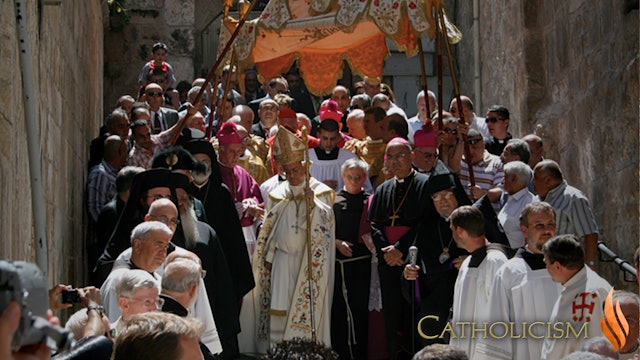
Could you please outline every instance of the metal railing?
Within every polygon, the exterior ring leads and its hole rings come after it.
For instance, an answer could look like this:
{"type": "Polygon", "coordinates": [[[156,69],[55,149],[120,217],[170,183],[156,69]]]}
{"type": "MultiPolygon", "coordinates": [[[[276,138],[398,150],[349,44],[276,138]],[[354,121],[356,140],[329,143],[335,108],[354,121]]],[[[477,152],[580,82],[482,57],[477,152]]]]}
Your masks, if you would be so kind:
{"type": "Polygon", "coordinates": [[[637,282],[637,272],[633,264],[626,260],[621,258],[615,253],[610,249],[609,249],[603,241],[598,241],[599,259],[602,262],[614,262],[624,274],[624,280],[628,282],[637,282]]]}

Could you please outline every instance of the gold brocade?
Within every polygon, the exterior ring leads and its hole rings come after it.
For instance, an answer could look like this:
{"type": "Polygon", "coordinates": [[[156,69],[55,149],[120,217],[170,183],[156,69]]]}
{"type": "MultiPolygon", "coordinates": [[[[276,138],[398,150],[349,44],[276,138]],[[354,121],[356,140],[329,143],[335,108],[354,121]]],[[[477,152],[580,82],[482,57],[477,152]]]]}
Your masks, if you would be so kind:
{"type": "MultiPolygon", "coordinates": [[[[285,182],[270,193],[270,204],[257,240],[252,265],[256,287],[244,298],[241,319],[243,329],[249,329],[253,334],[250,340],[256,344],[248,349],[264,353],[269,347],[270,315],[287,315],[287,324],[283,340],[288,340],[294,337],[311,337],[311,320],[309,302],[308,261],[305,255],[299,269],[298,277],[289,309],[284,314],[280,311],[271,309],[271,271],[264,264],[267,254],[275,249],[277,229],[285,211],[296,211],[288,206],[295,203],[290,196],[289,184],[285,182]]],[[[329,330],[330,308],[334,276],[333,271],[335,258],[334,231],[335,233],[332,205],[336,194],[325,185],[312,178],[310,186],[314,191],[314,198],[312,214],[312,227],[310,240],[312,257],[312,276],[315,319],[315,325],[319,341],[330,344],[329,330]]]]}

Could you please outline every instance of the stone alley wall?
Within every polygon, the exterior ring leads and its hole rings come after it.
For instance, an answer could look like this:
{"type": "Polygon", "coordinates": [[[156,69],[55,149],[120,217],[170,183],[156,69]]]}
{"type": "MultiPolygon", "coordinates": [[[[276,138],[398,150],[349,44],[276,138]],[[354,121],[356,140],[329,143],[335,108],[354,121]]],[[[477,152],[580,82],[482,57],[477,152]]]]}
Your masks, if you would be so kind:
{"type": "MultiPolygon", "coordinates": [[[[83,198],[89,140],[96,136],[102,116],[103,50],[103,1],[87,0],[83,1],[64,1],[60,4],[38,7],[38,1],[29,1],[24,13],[28,22],[33,62],[36,108],[38,121],[44,194],[42,206],[45,210],[49,255],[49,282],[64,282],[79,286],[83,285],[84,259],[84,225],[86,217],[83,204],[83,198]]],[[[0,259],[26,260],[35,263],[33,223],[29,182],[30,176],[26,134],[22,84],[14,6],[14,1],[0,1],[0,63],[4,66],[0,76],[0,182],[0,259]]]]}

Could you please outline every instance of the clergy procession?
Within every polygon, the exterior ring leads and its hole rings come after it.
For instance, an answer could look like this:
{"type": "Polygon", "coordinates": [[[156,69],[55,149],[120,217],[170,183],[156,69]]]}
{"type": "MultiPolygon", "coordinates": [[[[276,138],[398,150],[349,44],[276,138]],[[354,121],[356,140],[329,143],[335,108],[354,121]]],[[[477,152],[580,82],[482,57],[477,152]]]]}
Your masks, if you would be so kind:
{"type": "MultiPolygon", "coordinates": [[[[544,157],[543,138],[533,133],[515,139],[509,131],[510,112],[504,105],[491,106],[479,117],[470,98],[456,95],[443,110],[433,91],[420,91],[416,99],[417,114],[410,117],[395,102],[393,89],[376,78],[367,77],[353,84],[336,85],[326,100],[310,94],[296,65],[250,93],[253,69],[239,76],[234,66],[226,65],[221,83],[211,87],[205,79],[194,79],[184,103],[172,104],[170,65],[163,60],[151,68],[137,98],[124,94],[105,123],[104,132],[92,142],[92,150],[103,159],[91,168],[87,183],[87,210],[98,215],[91,221],[89,249],[91,285],[99,288],[113,334],[125,333],[134,292],[148,282],[163,283],[177,253],[181,263],[194,259],[201,274],[191,289],[194,295],[179,308],[204,323],[200,343],[205,358],[237,359],[263,356],[300,342],[326,349],[327,358],[358,359],[412,359],[441,347],[462,359],[561,359],[576,351],[589,350],[590,339],[599,338],[616,358],[631,358],[638,353],[637,295],[616,291],[613,297],[630,302],[631,329],[624,345],[615,349],[599,324],[611,285],[597,274],[597,228],[588,198],[566,182],[560,164],[544,157]],[[145,280],[128,279],[131,269],[144,270],[145,280]],[[121,121],[130,127],[130,134],[117,129],[121,121]],[[234,87],[225,89],[225,76],[234,87]],[[217,99],[209,109],[208,97],[217,99]],[[133,291],[122,290],[129,283],[133,291]]],[[[161,309],[174,298],[162,290],[146,298],[153,304],[139,312],[161,309]]],[[[167,52],[166,44],[155,44],[153,57],[167,52]]]]}
{"type": "MultiPolygon", "coordinates": [[[[52,358],[137,359],[401,359],[640,359],[639,296],[613,288],[598,272],[598,228],[589,198],[568,183],[563,164],[545,156],[545,138],[541,132],[515,134],[507,99],[496,98],[488,108],[476,108],[471,98],[456,91],[449,95],[416,85],[415,111],[403,107],[382,74],[338,78],[322,88],[301,58],[254,67],[224,55],[206,76],[178,81],[168,57],[171,50],[164,42],[152,44],[148,62],[139,65],[138,87],[120,95],[90,147],[84,200],[89,221],[86,238],[87,286],[75,290],[82,307],[65,324],[79,342],[70,350],[60,352],[52,358]]],[[[73,306],[62,298],[72,287],[58,284],[48,292],[52,311],[73,306]]],[[[230,45],[238,34],[223,28],[221,38],[230,45]]]]}

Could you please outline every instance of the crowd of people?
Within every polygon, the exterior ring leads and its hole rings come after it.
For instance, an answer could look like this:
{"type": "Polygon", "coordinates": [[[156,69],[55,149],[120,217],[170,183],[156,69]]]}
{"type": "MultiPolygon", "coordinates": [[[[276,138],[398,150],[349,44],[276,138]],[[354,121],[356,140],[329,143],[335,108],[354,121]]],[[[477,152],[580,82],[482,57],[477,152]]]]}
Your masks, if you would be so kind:
{"type": "MultiPolygon", "coordinates": [[[[410,117],[397,104],[390,86],[372,78],[335,87],[326,100],[309,94],[295,65],[287,73],[259,84],[255,69],[238,75],[232,65],[224,67],[220,84],[208,85],[204,79],[176,83],[165,43],[154,44],[151,61],[143,66],[136,95],[122,95],[91,146],[86,189],[89,229],[86,247],[91,285],[80,289],[83,307],[66,323],[81,344],[92,343],[102,358],[207,359],[235,359],[245,355],[278,358],[311,338],[325,358],[358,359],[462,358],[479,359],[561,359],[577,351],[590,351],[621,359],[638,358],[638,295],[618,290],[613,295],[629,324],[628,336],[616,348],[603,336],[600,321],[611,285],[598,274],[597,251],[598,229],[588,200],[581,191],[568,184],[558,163],[544,157],[543,140],[534,133],[515,139],[509,131],[510,113],[504,105],[490,106],[481,118],[469,97],[455,98],[440,112],[434,93],[420,91],[416,100],[417,115],[410,117]],[[569,338],[568,327],[584,334],[569,338]],[[511,324],[497,330],[487,324],[511,324]]],[[[13,319],[14,308],[7,308],[0,321],[0,331],[12,330],[2,322],[13,319]]],[[[51,289],[51,303],[60,308],[58,296],[66,285],[51,289]]]]}

